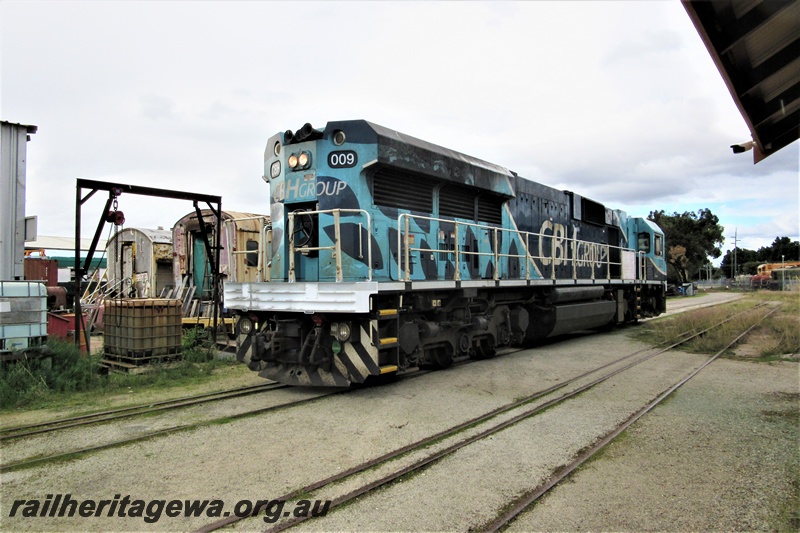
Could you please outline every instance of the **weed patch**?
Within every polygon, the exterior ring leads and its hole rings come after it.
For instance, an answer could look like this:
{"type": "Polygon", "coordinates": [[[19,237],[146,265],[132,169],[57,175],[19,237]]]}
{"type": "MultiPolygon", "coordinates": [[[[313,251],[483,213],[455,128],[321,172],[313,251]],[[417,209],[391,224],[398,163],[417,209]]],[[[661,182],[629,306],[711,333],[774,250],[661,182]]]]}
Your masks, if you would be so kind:
{"type": "Polygon", "coordinates": [[[100,355],[84,355],[74,344],[55,338],[50,338],[47,344],[52,355],[36,358],[26,358],[0,365],[0,410],[24,407],[45,407],[70,403],[74,397],[79,397],[83,403],[90,403],[92,395],[105,395],[110,393],[153,388],[164,388],[184,385],[205,379],[213,373],[215,369],[235,363],[217,359],[215,350],[202,331],[190,330],[184,336],[182,341],[183,359],[170,365],[154,364],[151,372],[144,374],[133,374],[105,373],[99,364],[100,355]]]}
{"type": "MultiPolygon", "coordinates": [[[[700,332],[734,315],[738,315],[724,324],[681,346],[680,349],[694,353],[711,354],[719,352],[743,331],[759,322],[764,314],[764,309],[754,309],[759,303],[780,304],[781,310],[754,329],[744,341],[752,343],[749,349],[753,354],[748,360],[763,362],[782,360],[789,355],[797,353],[800,348],[800,317],[797,306],[797,297],[778,293],[763,291],[747,298],[725,305],[685,312],[668,318],[648,322],[635,333],[636,337],[644,342],[655,344],[672,344],[682,339],[686,332],[700,332]]],[[[725,355],[731,357],[736,355],[731,353],[725,355]]]]}

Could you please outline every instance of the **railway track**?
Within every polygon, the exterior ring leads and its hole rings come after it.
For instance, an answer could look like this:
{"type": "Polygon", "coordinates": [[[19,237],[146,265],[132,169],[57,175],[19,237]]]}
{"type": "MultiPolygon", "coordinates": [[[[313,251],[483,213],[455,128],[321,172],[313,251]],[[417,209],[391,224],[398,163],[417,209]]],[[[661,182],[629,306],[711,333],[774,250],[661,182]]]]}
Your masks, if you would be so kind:
{"type": "MultiPolygon", "coordinates": [[[[151,414],[194,405],[233,398],[290,387],[287,385],[270,383],[204,395],[189,397],[68,418],[6,429],[0,432],[0,442],[25,437],[32,437],[60,430],[118,420],[140,415],[151,414]]],[[[324,397],[359,390],[358,387],[351,389],[327,389],[320,395],[295,401],[237,413],[193,423],[183,424],[145,433],[134,437],[115,440],[100,444],[44,456],[36,456],[0,464],[0,473],[26,469],[46,463],[72,459],[88,454],[139,442],[146,440],[225,421],[231,421],[306,404],[324,397]]],[[[411,379],[425,375],[434,370],[418,370],[403,375],[400,379],[411,379]]],[[[471,363],[468,358],[454,363],[453,367],[471,363]]]]}
{"type": "Polygon", "coordinates": [[[36,435],[69,428],[106,422],[206,403],[284,388],[286,385],[270,383],[236,388],[150,403],[55,420],[32,424],[0,429],[0,442],[7,441],[23,437],[36,435]]]}
{"type": "MultiPolygon", "coordinates": [[[[350,502],[380,487],[386,486],[404,476],[414,473],[455,452],[581,394],[627,370],[690,341],[752,309],[733,315],[714,325],[700,331],[688,332],[677,342],[670,345],[637,351],[547,388],[533,393],[528,396],[435,434],[387,453],[330,477],[307,485],[275,499],[288,502],[300,498],[331,499],[329,510],[350,502]],[[432,447],[438,450],[399,468],[390,468],[387,474],[376,473],[391,462],[432,447]],[[350,486],[355,483],[358,487],[332,498],[328,495],[321,497],[315,494],[345,481],[350,486]],[[576,387],[541,403],[534,403],[571,385],[576,387]],[[362,483],[354,479],[360,476],[375,478],[362,483]],[[581,380],[602,372],[586,383],[578,384],[581,380]],[[492,424],[484,429],[478,428],[488,423],[492,424]],[[451,444],[447,444],[447,440],[456,440],[451,444]]],[[[201,532],[208,532],[232,525],[247,517],[229,516],[195,530],[201,532]]],[[[267,531],[281,531],[305,521],[311,517],[293,517],[277,523],[267,531]]],[[[660,395],[659,402],[720,355],[717,354],[683,380],[660,395]]],[[[617,433],[607,437],[609,442],[620,432],[658,404],[654,403],[635,418],[631,417],[617,433]]],[[[264,509],[258,508],[252,510],[252,515],[256,515],[264,509]]],[[[736,342],[748,332],[744,332],[730,344],[736,342]]],[[[518,503],[522,510],[528,505],[523,502],[518,503]]],[[[513,508],[517,507],[518,502],[513,502],[513,508]]]]}
{"type": "MultiPolygon", "coordinates": [[[[157,413],[200,404],[236,398],[253,394],[272,391],[289,387],[281,384],[270,383],[265,384],[159,402],[140,406],[136,406],[25,426],[10,427],[4,436],[9,440],[25,437],[35,437],[52,432],[76,427],[114,421],[141,415],[157,413]]],[[[136,436],[78,448],[49,455],[27,457],[23,459],[0,464],[0,472],[9,472],[37,466],[41,464],[76,458],[91,453],[135,443],[158,437],[207,425],[241,418],[305,403],[315,400],[322,396],[316,396],[302,400],[256,409],[192,423],[182,424],[144,433],[136,436]]]]}
{"type": "Polygon", "coordinates": [[[494,532],[504,528],[520,515],[534,503],[588,460],[607,446],[618,436],[630,426],[655,408],[686,383],[718,358],[728,349],[734,345],[765,319],[777,311],[779,307],[775,307],[764,315],[759,322],[749,327],[695,370],[663,392],[651,402],[638,411],[634,413],[626,420],[610,431],[588,449],[580,453],[573,461],[559,469],[545,482],[511,504],[510,508],[499,516],[495,520],[481,528],[481,531],[494,532]]]}

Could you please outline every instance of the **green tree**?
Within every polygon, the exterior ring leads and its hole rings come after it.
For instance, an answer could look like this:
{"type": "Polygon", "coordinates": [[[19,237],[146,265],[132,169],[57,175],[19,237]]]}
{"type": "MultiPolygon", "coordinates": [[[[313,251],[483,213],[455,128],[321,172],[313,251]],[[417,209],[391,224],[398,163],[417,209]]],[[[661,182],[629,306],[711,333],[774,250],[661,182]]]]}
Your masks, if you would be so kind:
{"type": "Polygon", "coordinates": [[[663,210],[650,212],[648,219],[656,223],[665,233],[665,239],[667,244],[668,280],[679,283],[688,282],[691,278],[691,273],[695,273],[710,262],[709,257],[718,259],[722,254],[720,246],[724,243],[723,228],[719,223],[719,219],[708,209],[702,209],[696,212],[685,212],[681,214],[675,212],[671,215],[666,214],[663,210]]]}
{"type": "MultiPolygon", "coordinates": [[[[737,247],[735,252],[736,274],[755,275],[758,265],[764,262],[759,259],[759,253],[753,250],[737,247]]],[[[725,254],[720,264],[720,268],[726,277],[730,278],[734,277],[733,269],[734,265],[734,250],[728,250],[725,254]]]]}
{"type": "MultiPolygon", "coordinates": [[[[748,274],[752,275],[756,274],[758,265],[766,263],[780,263],[782,258],[786,261],[795,261],[800,260],[800,241],[793,241],[788,237],[777,237],[771,245],[767,247],[762,247],[757,251],[741,248],[736,248],[736,256],[737,274],[748,274]]],[[[732,273],[734,260],[734,254],[733,250],[727,251],[720,264],[720,268],[726,277],[733,277],[732,273]]]]}
{"type": "Polygon", "coordinates": [[[761,247],[758,251],[758,260],[764,263],[770,262],[775,263],[779,262],[783,259],[787,261],[795,261],[800,260],[800,241],[793,241],[788,237],[776,237],[771,246],[767,247],[761,247]]]}

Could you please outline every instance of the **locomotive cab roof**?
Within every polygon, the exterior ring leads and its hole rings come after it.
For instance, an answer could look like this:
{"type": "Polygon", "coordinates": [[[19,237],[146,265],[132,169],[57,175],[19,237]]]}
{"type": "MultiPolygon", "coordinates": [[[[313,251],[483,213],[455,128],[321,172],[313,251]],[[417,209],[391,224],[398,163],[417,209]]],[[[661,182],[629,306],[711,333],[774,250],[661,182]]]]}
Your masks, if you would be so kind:
{"type": "MultiPolygon", "coordinates": [[[[509,197],[514,197],[512,181],[517,175],[503,167],[396,131],[365,120],[329,121],[321,134],[322,139],[332,139],[336,132],[345,132],[347,143],[377,144],[377,160],[365,163],[365,167],[374,164],[401,169],[413,173],[432,177],[442,180],[486,190],[509,197]]],[[[284,144],[296,144],[299,140],[294,136],[284,134],[284,144]]]]}

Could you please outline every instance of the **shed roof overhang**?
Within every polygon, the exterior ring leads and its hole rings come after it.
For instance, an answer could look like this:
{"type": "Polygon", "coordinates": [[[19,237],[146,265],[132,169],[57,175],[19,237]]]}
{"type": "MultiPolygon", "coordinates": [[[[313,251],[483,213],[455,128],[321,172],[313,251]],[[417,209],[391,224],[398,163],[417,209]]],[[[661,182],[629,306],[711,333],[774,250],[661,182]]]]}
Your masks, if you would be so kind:
{"type": "MultiPolygon", "coordinates": [[[[754,164],[797,140],[800,129],[800,2],[796,0],[716,0],[712,1],[683,1],[684,6],[724,80],[751,132],[754,143],[754,164]]],[[[737,145],[733,145],[734,152],[744,151],[737,145]]]]}

